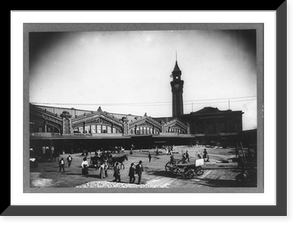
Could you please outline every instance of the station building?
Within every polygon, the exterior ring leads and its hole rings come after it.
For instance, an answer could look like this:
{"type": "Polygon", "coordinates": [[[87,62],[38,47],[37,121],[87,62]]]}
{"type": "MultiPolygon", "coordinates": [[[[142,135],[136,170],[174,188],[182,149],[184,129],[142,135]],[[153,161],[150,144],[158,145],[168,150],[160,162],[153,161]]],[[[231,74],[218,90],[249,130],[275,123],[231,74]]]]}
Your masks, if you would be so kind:
{"type": "Polygon", "coordinates": [[[31,147],[39,147],[42,145],[55,145],[63,151],[75,151],[86,147],[99,148],[104,148],[115,145],[122,146],[128,148],[133,144],[137,147],[144,148],[151,147],[162,144],[217,144],[226,145],[235,144],[242,136],[242,111],[220,110],[215,107],[207,107],[189,114],[184,114],[183,105],[183,90],[184,82],[181,78],[182,73],[176,60],[175,66],[172,72],[172,81],[170,82],[172,97],[172,117],[151,117],[146,114],[142,115],[121,114],[104,111],[100,107],[95,111],[72,108],[67,108],[29,104],[29,117],[30,143],[31,147]]]}

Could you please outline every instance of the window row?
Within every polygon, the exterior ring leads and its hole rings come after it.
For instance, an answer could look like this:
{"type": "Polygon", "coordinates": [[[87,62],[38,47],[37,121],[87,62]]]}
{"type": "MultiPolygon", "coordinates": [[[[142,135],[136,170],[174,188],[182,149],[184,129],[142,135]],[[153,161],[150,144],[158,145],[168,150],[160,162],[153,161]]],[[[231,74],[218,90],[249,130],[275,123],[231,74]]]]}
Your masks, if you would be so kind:
{"type": "Polygon", "coordinates": [[[153,127],[145,126],[139,126],[135,128],[133,128],[130,130],[130,134],[135,135],[133,134],[138,135],[142,135],[153,134],[157,134],[155,135],[159,134],[159,131],[156,129],[154,128],[153,130],[153,127]]]}
{"type": "Polygon", "coordinates": [[[185,134],[185,131],[184,130],[180,128],[175,128],[177,127],[173,128],[170,127],[165,131],[169,133],[174,133],[185,134]]]}
{"type": "Polygon", "coordinates": [[[202,134],[208,134],[223,133],[236,132],[240,131],[241,127],[238,122],[231,123],[227,124],[224,122],[221,122],[217,123],[205,123],[207,124],[201,123],[197,123],[194,128],[195,128],[195,133],[202,134]]]}
{"type": "Polygon", "coordinates": [[[122,132],[118,129],[117,128],[105,125],[84,125],[86,126],[82,126],[76,127],[74,129],[74,133],[107,133],[120,133],[122,132]]]}
{"type": "Polygon", "coordinates": [[[54,127],[50,125],[46,125],[42,123],[34,122],[30,122],[30,133],[41,133],[45,132],[50,133],[58,133],[61,131],[56,127],[54,127]]]}

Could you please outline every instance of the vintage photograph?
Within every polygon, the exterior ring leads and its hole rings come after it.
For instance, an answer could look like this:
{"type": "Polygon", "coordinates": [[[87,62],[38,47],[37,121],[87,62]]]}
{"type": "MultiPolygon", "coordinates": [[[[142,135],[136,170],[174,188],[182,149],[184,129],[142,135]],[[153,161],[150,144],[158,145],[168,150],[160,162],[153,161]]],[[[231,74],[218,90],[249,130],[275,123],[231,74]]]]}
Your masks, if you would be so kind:
{"type": "Polygon", "coordinates": [[[122,191],[127,192],[223,192],[263,192],[263,147],[258,144],[263,142],[262,135],[263,100],[262,92],[262,58],[260,34],[253,24],[223,29],[221,25],[211,28],[207,25],[183,29],[170,24],[169,29],[134,29],[120,25],[120,30],[92,29],[88,31],[55,29],[26,31],[24,44],[27,48],[28,75],[27,79],[28,113],[28,152],[24,152],[28,168],[23,168],[29,181],[25,192],[40,192],[64,189],[106,192],[122,191]]]}

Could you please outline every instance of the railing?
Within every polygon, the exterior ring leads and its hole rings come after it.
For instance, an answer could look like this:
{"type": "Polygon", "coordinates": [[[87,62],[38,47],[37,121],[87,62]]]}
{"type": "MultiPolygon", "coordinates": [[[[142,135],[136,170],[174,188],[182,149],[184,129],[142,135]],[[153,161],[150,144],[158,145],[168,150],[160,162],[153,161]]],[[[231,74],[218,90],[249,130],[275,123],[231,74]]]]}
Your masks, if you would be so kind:
{"type": "Polygon", "coordinates": [[[30,136],[41,137],[50,137],[59,136],[62,134],[58,133],[51,133],[41,132],[38,132],[34,133],[30,133],[30,136]]]}
{"type": "Polygon", "coordinates": [[[162,132],[158,135],[166,136],[170,136],[179,135],[179,133],[175,132],[162,132]]]}
{"type": "Polygon", "coordinates": [[[53,133],[38,132],[34,133],[30,133],[30,136],[37,137],[55,137],[62,136],[67,137],[65,136],[76,137],[113,137],[132,136],[140,136],[144,135],[161,136],[190,136],[190,134],[180,134],[175,132],[169,133],[150,134],[130,134],[126,135],[122,133],[79,133],[67,134],[53,133]]]}
{"type": "Polygon", "coordinates": [[[98,137],[96,136],[101,137],[107,136],[112,137],[119,137],[124,135],[121,133],[74,133],[73,136],[80,137],[98,137]]]}

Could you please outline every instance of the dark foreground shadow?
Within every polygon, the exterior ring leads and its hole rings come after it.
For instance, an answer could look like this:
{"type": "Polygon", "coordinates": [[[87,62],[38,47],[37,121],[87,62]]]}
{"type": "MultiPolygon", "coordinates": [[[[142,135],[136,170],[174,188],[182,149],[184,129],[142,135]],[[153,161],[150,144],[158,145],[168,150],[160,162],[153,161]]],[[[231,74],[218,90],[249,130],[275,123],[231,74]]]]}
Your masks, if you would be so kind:
{"type": "Polygon", "coordinates": [[[201,179],[201,177],[199,177],[199,180],[195,181],[194,180],[194,184],[203,185],[201,186],[216,187],[221,187],[219,188],[226,187],[257,187],[257,183],[255,181],[251,181],[243,182],[242,183],[235,180],[214,179],[206,179],[208,178],[201,179]]]}
{"type": "Polygon", "coordinates": [[[165,171],[161,170],[163,171],[156,171],[148,172],[149,175],[151,175],[165,177],[174,178],[180,176],[178,175],[173,174],[171,171],[165,171]]]}

